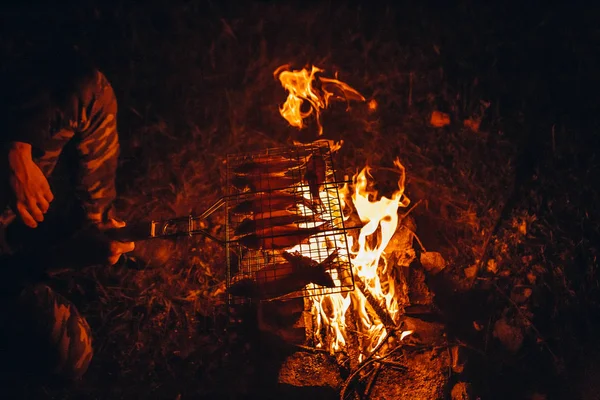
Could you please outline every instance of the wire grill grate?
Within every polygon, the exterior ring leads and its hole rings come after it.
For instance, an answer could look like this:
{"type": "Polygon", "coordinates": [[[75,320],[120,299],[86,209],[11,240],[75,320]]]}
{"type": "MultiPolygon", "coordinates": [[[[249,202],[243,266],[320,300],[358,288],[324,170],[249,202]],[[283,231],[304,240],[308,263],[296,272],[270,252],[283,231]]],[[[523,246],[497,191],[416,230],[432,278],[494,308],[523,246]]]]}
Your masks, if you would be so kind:
{"type": "MultiPolygon", "coordinates": [[[[327,143],[271,149],[249,154],[227,156],[227,195],[225,199],[226,215],[227,288],[232,289],[243,284],[253,288],[259,288],[262,300],[303,297],[343,292],[353,290],[354,286],[347,236],[342,214],[343,200],[340,195],[340,186],[344,183],[336,179],[331,150],[327,143]],[[321,275],[322,270],[326,272],[330,279],[321,275]]],[[[230,303],[236,304],[248,302],[247,297],[230,295],[230,303]]]]}

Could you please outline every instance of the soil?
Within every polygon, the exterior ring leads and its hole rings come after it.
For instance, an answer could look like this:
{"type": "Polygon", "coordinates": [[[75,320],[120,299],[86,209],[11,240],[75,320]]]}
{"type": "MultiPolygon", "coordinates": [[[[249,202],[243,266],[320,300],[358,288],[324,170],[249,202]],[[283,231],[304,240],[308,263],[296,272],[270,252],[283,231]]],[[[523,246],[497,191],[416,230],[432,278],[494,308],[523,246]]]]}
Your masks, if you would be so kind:
{"type": "MultiPolygon", "coordinates": [[[[0,14],[2,60],[9,62],[26,42],[66,38],[91,55],[113,85],[119,101],[118,123],[122,148],[118,177],[118,211],[124,220],[161,219],[203,212],[223,194],[225,155],[318,139],[314,119],[303,131],[289,126],[277,109],[287,96],[272,72],[285,63],[297,68],[315,65],[360,91],[367,102],[335,103],[323,115],[324,138],[345,141],[336,158],[337,175],[351,177],[368,163],[383,195],[397,184],[388,172],[397,157],[407,169],[406,194],[416,206],[412,213],[423,249],[441,254],[445,267],[417,270],[407,276],[429,290],[420,305],[434,304],[436,323],[443,324],[447,342],[459,347],[467,361],[460,373],[440,367],[453,361],[432,345],[412,355],[409,350],[401,355],[415,365],[424,357],[441,366],[429,376],[431,387],[415,387],[408,373],[383,369],[370,398],[402,398],[402,393],[418,393],[421,398],[458,398],[468,392],[483,399],[533,398],[587,399],[596,394],[600,287],[598,278],[599,202],[597,66],[598,11],[575,4],[536,5],[472,2],[401,4],[381,2],[223,2],[155,1],[142,3],[85,1],[55,5],[3,4],[0,14]],[[429,124],[434,111],[447,114],[451,124],[439,127],[429,124]]],[[[15,383],[12,398],[60,399],[223,398],[339,397],[340,382],[348,376],[331,377],[304,388],[290,384],[291,371],[280,376],[280,365],[291,360],[283,345],[259,334],[256,312],[240,308],[229,314],[223,300],[226,261],[222,246],[204,237],[141,243],[135,254],[137,269],[123,265],[74,271],[54,277],[51,284],[76,303],[93,328],[95,357],[83,380],[67,387],[15,383]]],[[[207,229],[216,236],[223,233],[224,217],[219,213],[207,222],[207,229]]]]}

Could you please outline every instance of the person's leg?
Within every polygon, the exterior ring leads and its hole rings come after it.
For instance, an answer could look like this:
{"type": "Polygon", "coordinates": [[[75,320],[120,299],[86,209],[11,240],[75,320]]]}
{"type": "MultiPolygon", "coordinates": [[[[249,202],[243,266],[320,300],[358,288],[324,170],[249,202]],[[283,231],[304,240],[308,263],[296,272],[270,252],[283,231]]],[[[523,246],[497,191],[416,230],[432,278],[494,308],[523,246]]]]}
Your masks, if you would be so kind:
{"type": "Polygon", "coordinates": [[[45,143],[45,153],[35,161],[49,180],[55,198],[43,222],[34,230],[28,228],[18,220],[10,210],[0,218],[0,224],[8,230],[5,235],[10,248],[14,250],[24,246],[33,248],[40,242],[47,243],[47,240],[61,240],[71,234],[87,221],[97,222],[107,222],[109,217],[114,217],[112,207],[116,195],[115,182],[119,151],[119,141],[116,122],[117,112],[117,100],[110,84],[102,73],[96,72],[95,76],[80,89],[81,93],[78,97],[78,110],[72,120],[67,121],[66,127],[59,130],[45,143]]]}
{"type": "Polygon", "coordinates": [[[74,137],[79,157],[79,169],[77,183],[77,190],[88,220],[95,222],[106,222],[108,218],[112,216],[112,204],[116,196],[115,182],[119,151],[119,139],[117,129],[117,101],[111,85],[102,73],[97,72],[95,79],[85,90],[83,95],[89,114],[84,116],[80,122],[79,133],[74,137]]]}
{"type": "Polygon", "coordinates": [[[24,289],[15,301],[11,321],[5,328],[11,331],[12,342],[8,356],[13,366],[22,376],[36,378],[70,381],[80,379],[87,370],[93,355],[91,332],[89,325],[71,302],[45,285],[39,284],[24,289]]]}

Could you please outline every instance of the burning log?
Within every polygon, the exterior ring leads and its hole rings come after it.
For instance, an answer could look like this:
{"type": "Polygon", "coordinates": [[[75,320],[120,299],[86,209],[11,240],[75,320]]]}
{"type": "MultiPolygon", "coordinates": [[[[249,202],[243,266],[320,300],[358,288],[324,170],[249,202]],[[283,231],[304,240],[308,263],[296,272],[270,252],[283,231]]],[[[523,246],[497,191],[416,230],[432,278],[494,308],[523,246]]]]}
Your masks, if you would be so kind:
{"type": "Polygon", "coordinates": [[[392,329],[396,327],[396,323],[392,320],[388,313],[382,308],[369,291],[364,284],[364,283],[358,280],[354,283],[356,287],[365,298],[370,309],[379,319],[384,325],[388,329],[392,329]]]}

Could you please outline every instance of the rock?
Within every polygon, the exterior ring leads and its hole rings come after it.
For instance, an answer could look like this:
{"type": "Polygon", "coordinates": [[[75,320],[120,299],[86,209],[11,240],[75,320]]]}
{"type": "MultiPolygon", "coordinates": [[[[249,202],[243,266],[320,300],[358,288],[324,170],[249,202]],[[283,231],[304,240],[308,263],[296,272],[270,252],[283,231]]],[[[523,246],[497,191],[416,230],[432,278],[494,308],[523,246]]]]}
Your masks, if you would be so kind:
{"type": "Polygon", "coordinates": [[[452,371],[457,374],[461,374],[464,370],[465,366],[465,354],[464,350],[461,346],[455,345],[450,348],[450,352],[452,359],[452,371]]]}
{"type": "Polygon", "coordinates": [[[477,118],[468,118],[463,121],[463,125],[467,128],[474,132],[478,132],[481,122],[481,120],[477,118]]]}
{"type": "Polygon", "coordinates": [[[469,400],[473,398],[472,389],[470,384],[465,382],[457,382],[452,388],[450,396],[452,400],[469,400]]]}
{"type": "Polygon", "coordinates": [[[475,277],[477,273],[477,267],[478,266],[474,265],[464,269],[464,273],[467,278],[471,278],[470,279],[475,277]]]}
{"type": "Polygon", "coordinates": [[[431,115],[430,122],[431,126],[439,128],[439,127],[443,127],[449,125],[450,123],[450,117],[448,114],[438,111],[433,111],[431,115]]]}
{"type": "Polygon", "coordinates": [[[405,323],[404,330],[411,330],[414,332],[404,340],[407,341],[416,342],[421,345],[434,346],[442,345],[446,343],[445,332],[445,328],[443,324],[436,322],[431,322],[418,318],[404,316],[401,320],[405,323]]]}
{"type": "Polygon", "coordinates": [[[512,353],[516,353],[521,348],[524,338],[524,336],[521,328],[512,325],[504,318],[497,320],[494,325],[494,329],[493,333],[494,337],[498,338],[505,348],[512,353]]]}
{"type": "Polygon", "coordinates": [[[304,312],[304,300],[300,298],[289,300],[277,300],[266,302],[262,302],[258,304],[258,326],[260,331],[266,332],[275,335],[288,344],[304,344],[306,338],[306,334],[304,312]]]}
{"type": "Polygon", "coordinates": [[[511,294],[511,298],[516,304],[520,304],[524,303],[528,300],[532,293],[532,288],[524,286],[517,286],[515,287],[514,287],[511,294]]]}
{"type": "Polygon", "coordinates": [[[407,399],[443,399],[448,383],[448,366],[450,361],[446,349],[434,349],[427,351],[412,351],[407,349],[402,359],[392,360],[402,364],[406,369],[398,369],[384,365],[372,388],[369,399],[390,399],[398,400],[407,399]]]}
{"type": "Polygon", "coordinates": [[[426,282],[426,277],[424,271],[419,268],[408,268],[408,276],[407,280],[408,288],[408,293],[411,305],[429,305],[433,304],[433,296],[426,282]]]}
{"type": "Polygon", "coordinates": [[[278,377],[278,383],[299,387],[330,387],[335,389],[339,389],[343,382],[340,371],[335,359],[324,353],[316,353],[296,352],[287,357],[281,365],[278,377]]]}
{"type": "Polygon", "coordinates": [[[427,272],[432,274],[436,274],[443,270],[446,266],[446,262],[440,253],[436,252],[423,252],[420,256],[420,262],[423,267],[427,272]]]}

